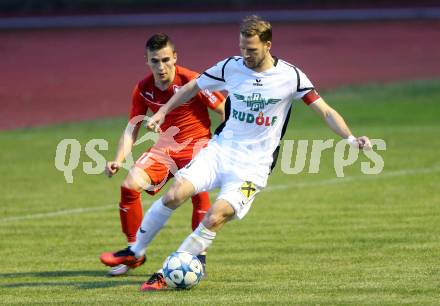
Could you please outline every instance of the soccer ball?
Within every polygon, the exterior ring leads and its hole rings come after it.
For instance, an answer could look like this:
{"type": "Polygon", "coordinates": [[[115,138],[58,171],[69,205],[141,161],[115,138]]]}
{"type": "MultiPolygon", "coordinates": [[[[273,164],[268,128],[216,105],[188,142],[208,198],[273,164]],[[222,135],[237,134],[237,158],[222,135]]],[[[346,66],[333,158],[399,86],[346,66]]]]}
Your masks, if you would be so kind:
{"type": "Polygon", "coordinates": [[[203,268],[201,263],[197,257],[187,252],[174,252],[166,259],[163,265],[163,274],[168,287],[173,288],[185,289],[190,288],[198,284],[201,279],[203,275],[203,268]]]}

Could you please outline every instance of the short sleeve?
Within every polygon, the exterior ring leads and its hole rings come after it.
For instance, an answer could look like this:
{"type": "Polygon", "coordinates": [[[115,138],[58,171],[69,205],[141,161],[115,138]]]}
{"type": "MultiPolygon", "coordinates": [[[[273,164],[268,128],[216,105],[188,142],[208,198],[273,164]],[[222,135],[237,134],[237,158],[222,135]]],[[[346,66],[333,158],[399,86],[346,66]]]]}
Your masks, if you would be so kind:
{"type": "Polygon", "coordinates": [[[309,92],[314,89],[314,87],[312,83],[309,79],[306,74],[302,72],[299,68],[295,67],[294,68],[297,77],[296,90],[294,93],[294,99],[300,99],[309,92]]]}
{"type": "Polygon", "coordinates": [[[215,65],[203,72],[197,79],[197,83],[198,87],[202,90],[206,89],[214,91],[226,90],[225,72],[225,68],[227,64],[231,58],[219,62],[215,65]]]}
{"type": "Polygon", "coordinates": [[[136,85],[132,93],[132,102],[129,117],[130,121],[133,117],[140,115],[145,115],[148,109],[147,105],[146,105],[142,99],[138,85],[136,85]]]}

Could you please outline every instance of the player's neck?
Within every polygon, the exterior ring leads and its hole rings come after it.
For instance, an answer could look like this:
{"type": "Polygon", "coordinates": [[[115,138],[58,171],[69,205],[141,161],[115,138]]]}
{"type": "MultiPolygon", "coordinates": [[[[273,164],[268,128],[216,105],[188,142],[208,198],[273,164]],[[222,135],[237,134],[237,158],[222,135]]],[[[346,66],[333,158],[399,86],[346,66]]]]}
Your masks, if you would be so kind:
{"type": "Polygon", "coordinates": [[[164,91],[169,88],[169,87],[172,83],[172,81],[160,82],[162,81],[155,81],[155,87],[156,87],[161,90],[164,91]]]}
{"type": "Polygon", "coordinates": [[[253,70],[256,72],[263,72],[270,69],[274,66],[274,58],[272,57],[270,53],[267,54],[267,55],[260,64],[259,66],[252,69],[253,70]]]}
{"type": "Polygon", "coordinates": [[[174,71],[170,74],[170,78],[166,80],[163,81],[159,80],[154,80],[155,87],[163,91],[167,90],[173,82],[176,74],[176,70],[174,68],[174,71]]]}

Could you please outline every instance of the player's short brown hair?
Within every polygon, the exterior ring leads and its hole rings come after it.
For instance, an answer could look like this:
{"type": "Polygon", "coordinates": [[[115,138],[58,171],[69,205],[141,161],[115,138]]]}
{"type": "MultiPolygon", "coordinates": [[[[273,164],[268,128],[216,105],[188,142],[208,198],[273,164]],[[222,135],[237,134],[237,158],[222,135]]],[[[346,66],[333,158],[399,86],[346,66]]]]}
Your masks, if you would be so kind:
{"type": "Polygon", "coordinates": [[[169,36],[163,33],[157,33],[152,36],[147,40],[146,45],[146,50],[151,51],[156,51],[166,47],[166,46],[170,46],[174,53],[175,47],[169,36]]]}
{"type": "Polygon", "coordinates": [[[243,36],[247,37],[251,37],[257,35],[262,42],[272,41],[272,27],[269,22],[264,20],[260,17],[256,15],[252,15],[244,18],[240,26],[240,32],[243,36]]]}

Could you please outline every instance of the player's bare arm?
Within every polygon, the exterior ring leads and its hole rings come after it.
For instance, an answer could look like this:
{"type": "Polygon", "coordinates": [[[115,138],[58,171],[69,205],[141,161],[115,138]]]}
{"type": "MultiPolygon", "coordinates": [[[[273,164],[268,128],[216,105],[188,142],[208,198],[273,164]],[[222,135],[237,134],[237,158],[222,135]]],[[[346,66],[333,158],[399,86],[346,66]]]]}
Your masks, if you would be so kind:
{"type": "Polygon", "coordinates": [[[369,139],[367,136],[363,136],[351,139],[353,137],[351,132],[345,121],[339,113],[331,107],[321,98],[320,98],[309,106],[314,110],[323,118],[330,129],[337,134],[343,138],[354,143],[356,141],[360,149],[371,149],[371,144],[369,139]]]}
{"type": "Polygon", "coordinates": [[[150,119],[147,124],[148,128],[157,132],[159,131],[159,127],[164,121],[165,117],[169,112],[183,104],[195,96],[200,90],[195,79],[194,79],[189,82],[183,86],[171,97],[169,101],[158,110],[150,119]]]}
{"type": "Polygon", "coordinates": [[[126,127],[119,140],[118,148],[115,157],[113,161],[107,161],[105,169],[105,173],[108,177],[112,177],[113,175],[117,173],[120,168],[122,163],[125,159],[127,155],[131,152],[133,145],[137,138],[140,126],[140,124],[133,124],[129,122],[126,127]]]}
{"type": "Polygon", "coordinates": [[[217,106],[214,110],[214,112],[215,112],[221,116],[221,121],[224,122],[225,120],[225,101],[227,100],[223,100],[222,103],[217,106]]]}

